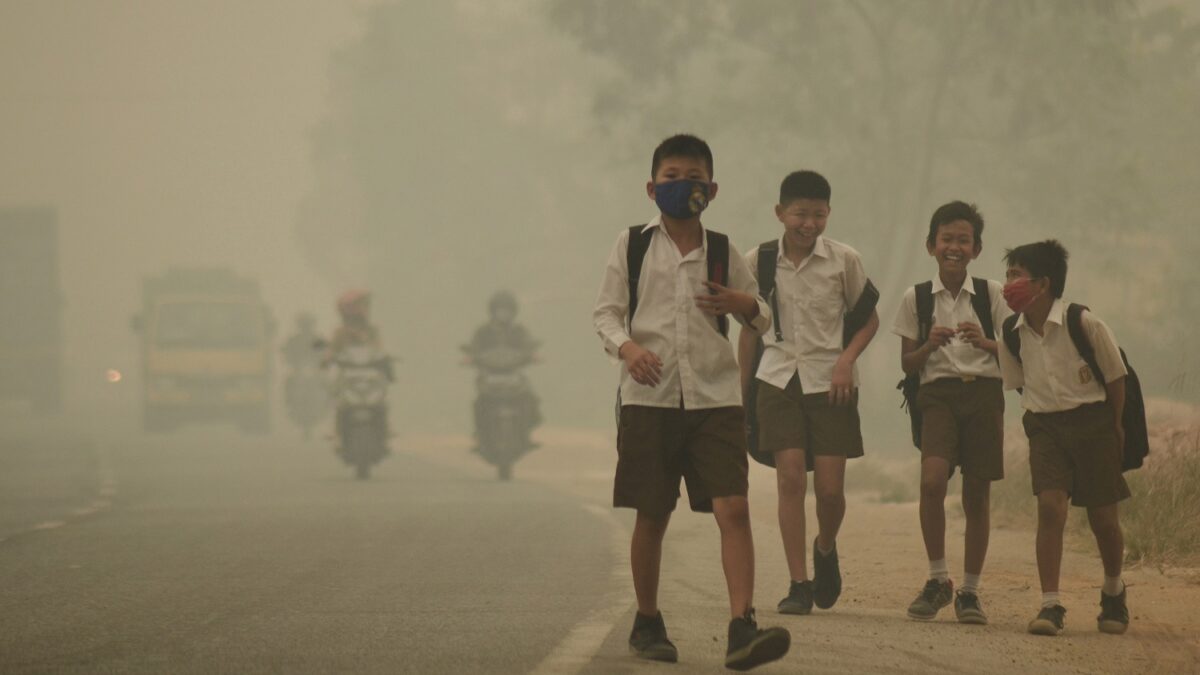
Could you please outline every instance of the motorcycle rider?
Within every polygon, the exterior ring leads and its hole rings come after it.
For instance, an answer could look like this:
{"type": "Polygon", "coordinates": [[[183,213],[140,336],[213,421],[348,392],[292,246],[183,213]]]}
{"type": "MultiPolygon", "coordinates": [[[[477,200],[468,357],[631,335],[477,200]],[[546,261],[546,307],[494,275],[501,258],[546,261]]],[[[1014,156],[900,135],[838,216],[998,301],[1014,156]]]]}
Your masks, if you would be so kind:
{"type": "MultiPolygon", "coordinates": [[[[524,326],[516,321],[518,310],[517,300],[511,292],[502,290],[492,296],[488,304],[489,320],[477,329],[469,344],[463,347],[471,365],[478,369],[477,388],[479,392],[474,404],[475,432],[478,445],[475,451],[486,456],[488,409],[502,397],[519,409],[518,428],[523,430],[527,450],[537,446],[528,440],[528,435],[541,421],[538,399],[520,372],[536,360],[536,351],[539,343],[532,338],[524,326]],[[490,376],[519,376],[519,386],[500,389],[489,386],[490,376]]],[[[493,463],[504,458],[487,458],[493,463]]]]}
{"type": "Polygon", "coordinates": [[[296,332],[286,340],[281,349],[285,362],[292,370],[296,371],[317,367],[321,360],[318,348],[320,338],[315,331],[315,317],[310,312],[302,312],[296,315],[296,332]]]}
{"type": "Polygon", "coordinates": [[[321,364],[321,339],[315,331],[315,318],[310,312],[302,312],[296,315],[296,332],[289,337],[280,349],[289,370],[285,382],[285,400],[289,415],[303,429],[306,439],[324,410],[326,403],[325,387],[317,371],[321,364]]]}
{"type": "MultiPolygon", "coordinates": [[[[335,330],[328,344],[321,362],[323,368],[335,362],[339,354],[347,349],[355,347],[367,347],[376,352],[382,353],[380,335],[377,327],[370,322],[370,310],[371,292],[360,289],[352,289],[343,293],[337,300],[337,309],[342,322],[335,330]]],[[[338,444],[337,452],[342,455],[345,451],[341,446],[343,435],[341,410],[335,417],[335,431],[338,444]]],[[[384,375],[389,382],[394,380],[389,361],[383,360],[384,375]]],[[[387,410],[383,409],[384,438],[390,437],[390,428],[387,423],[387,410]]]]}

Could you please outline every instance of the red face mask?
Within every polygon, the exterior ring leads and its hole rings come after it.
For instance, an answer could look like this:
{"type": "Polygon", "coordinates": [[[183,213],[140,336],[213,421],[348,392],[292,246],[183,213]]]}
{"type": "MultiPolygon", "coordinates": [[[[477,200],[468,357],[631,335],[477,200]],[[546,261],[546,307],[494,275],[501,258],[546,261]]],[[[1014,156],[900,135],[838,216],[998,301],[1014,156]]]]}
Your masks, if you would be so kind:
{"type": "Polygon", "coordinates": [[[1003,289],[1003,295],[1007,305],[1014,313],[1020,313],[1024,311],[1040,296],[1040,292],[1036,292],[1032,287],[1030,278],[1024,277],[1019,277],[1007,283],[1003,289]]]}

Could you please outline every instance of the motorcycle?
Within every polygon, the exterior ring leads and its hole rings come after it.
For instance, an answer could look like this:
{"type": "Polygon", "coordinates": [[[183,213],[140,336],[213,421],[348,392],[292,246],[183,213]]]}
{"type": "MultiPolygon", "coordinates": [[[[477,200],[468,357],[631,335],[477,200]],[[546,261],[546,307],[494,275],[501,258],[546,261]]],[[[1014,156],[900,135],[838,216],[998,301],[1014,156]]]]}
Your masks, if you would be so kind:
{"type": "Polygon", "coordinates": [[[333,383],[333,397],[336,402],[336,429],[340,445],[338,453],[346,463],[354,468],[357,479],[369,479],[372,467],[390,453],[387,446],[388,432],[386,395],[388,386],[393,380],[392,359],[369,346],[354,346],[344,349],[333,357],[332,364],[337,368],[333,383]]]}
{"type": "Polygon", "coordinates": [[[512,348],[494,347],[469,356],[468,363],[478,368],[477,387],[478,393],[475,405],[478,444],[475,450],[484,460],[496,467],[499,480],[511,480],[513,466],[519,458],[538,446],[530,440],[530,434],[538,419],[536,398],[526,376],[518,370],[529,362],[529,357],[512,348]]]}

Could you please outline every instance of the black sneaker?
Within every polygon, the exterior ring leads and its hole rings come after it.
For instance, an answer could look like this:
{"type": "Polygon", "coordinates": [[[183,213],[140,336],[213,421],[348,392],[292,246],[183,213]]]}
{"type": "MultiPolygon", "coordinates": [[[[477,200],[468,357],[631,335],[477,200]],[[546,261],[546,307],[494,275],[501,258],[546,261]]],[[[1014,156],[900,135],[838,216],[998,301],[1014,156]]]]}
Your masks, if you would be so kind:
{"type": "Polygon", "coordinates": [[[749,609],[744,616],[731,620],[728,629],[728,646],[725,666],[733,670],[744,671],[781,658],[786,654],[790,646],[790,634],[786,629],[779,627],[759,629],[755,620],[754,609],[749,609]]]}
{"type": "Polygon", "coordinates": [[[836,543],[833,550],[826,555],[821,554],[817,545],[817,539],[814,539],[812,550],[814,573],[813,583],[814,587],[813,594],[815,605],[822,609],[830,609],[836,602],[842,589],[842,579],[840,571],[836,543]]]}
{"type": "Polygon", "coordinates": [[[928,621],[935,618],[940,609],[948,605],[954,597],[952,580],[940,581],[930,578],[926,583],[923,589],[909,606],[907,613],[909,618],[917,620],[928,621]]]}
{"type": "Polygon", "coordinates": [[[660,611],[655,617],[647,617],[638,612],[635,616],[634,624],[629,639],[630,652],[639,658],[650,660],[669,662],[673,663],[677,661],[678,655],[676,648],[668,639],[664,621],[660,611]]]}
{"type": "Polygon", "coordinates": [[[791,581],[788,596],[778,603],[778,611],[783,614],[807,615],[811,613],[813,605],[813,581],[808,580],[801,582],[791,581]]]}
{"type": "Polygon", "coordinates": [[[977,594],[960,590],[957,592],[954,603],[956,616],[959,623],[979,625],[986,625],[988,622],[987,618],[981,607],[977,594]]]}
{"type": "Polygon", "coordinates": [[[1127,630],[1129,622],[1129,615],[1126,603],[1126,589],[1123,588],[1121,593],[1117,596],[1110,596],[1102,592],[1100,601],[1101,611],[1097,618],[1099,631],[1112,634],[1123,634],[1127,630]]]}
{"type": "Polygon", "coordinates": [[[1062,633],[1064,626],[1064,622],[1066,610],[1060,605],[1055,605],[1050,607],[1042,608],[1035,619],[1030,622],[1028,626],[1028,632],[1037,635],[1056,636],[1062,633]]]}

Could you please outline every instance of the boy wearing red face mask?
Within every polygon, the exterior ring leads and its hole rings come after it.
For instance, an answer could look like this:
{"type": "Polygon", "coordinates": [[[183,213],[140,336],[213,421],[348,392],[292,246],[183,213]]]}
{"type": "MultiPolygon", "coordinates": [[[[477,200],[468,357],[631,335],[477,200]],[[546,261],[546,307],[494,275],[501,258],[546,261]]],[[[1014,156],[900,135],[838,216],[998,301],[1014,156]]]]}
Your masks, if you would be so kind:
{"type": "Polygon", "coordinates": [[[967,267],[982,251],[983,218],[975,206],[956,200],[938,208],[931,218],[926,248],[939,267],[935,279],[907,289],[896,315],[893,332],[902,338],[901,365],[906,375],[919,374],[920,384],[914,406],[920,414],[921,485],[919,514],[930,570],[928,581],[907,610],[909,618],[928,621],[953,600],[957,621],[969,624],[988,623],[979,599],[979,584],[989,541],[990,483],[1004,478],[1003,435],[1004,400],[1000,369],[996,359],[998,330],[1008,316],[1000,282],[969,277],[967,267]],[[956,467],[962,472],[962,507],[966,518],[963,586],[955,593],[946,562],[944,504],[949,478],[956,467]],[[932,297],[932,325],[919,326],[918,289],[932,297]]]}
{"type": "Polygon", "coordinates": [[[790,634],[783,628],[758,629],[753,608],[754,555],[748,506],[748,463],[738,366],[726,335],[728,315],[761,335],[770,325],[770,310],[760,297],[754,277],[732,244],[728,244],[728,261],[713,261],[708,255],[728,239],[701,226],[701,213],[716,194],[711,150],[702,139],[682,134],[664,140],[653,153],[651,177],[645,191],[661,213],[647,224],[621,231],[609,257],[592,320],[607,352],[622,362],[614,505],[637,510],[630,552],[637,611],[628,644],[632,653],[641,658],[675,663],[678,658],[657,605],[662,542],[684,479],[692,511],[713,513],[720,530],[722,556],[732,617],[728,627],[727,667],[741,671],[783,657],[790,645],[790,634]],[[727,267],[727,286],[714,282],[714,264],[727,267]],[[640,263],[640,273],[629,272],[640,263]]]}
{"type": "Polygon", "coordinates": [[[1131,495],[1122,475],[1123,430],[1121,421],[1124,404],[1126,370],[1113,334],[1101,320],[1085,309],[1080,320],[1106,382],[1097,383],[1087,362],[1075,347],[1067,327],[1067,304],[1062,299],[1067,269],[1067,252],[1055,239],[1016,247],[1006,252],[1007,278],[1004,294],[1008,306],[1020,315],[1014,325],[1020,340],[1019,355],[1001,347],[999,354],[1005,389],[1022,389],[1023,424],[1028,438],[1033,489],[1038,501],[1036,556],[1042,591],[1042,608],[1028,627],[1030,634],[1055,635],[1062,633],[1066,611],[1059,600],[1059,579],[1068,502],[1085,508],[1105,568],[1097,629],[1107,633],[1124,633],[1129,621],[1125,588],[1121,575],[1124,549],[1117,504],[1131,495]]]}

